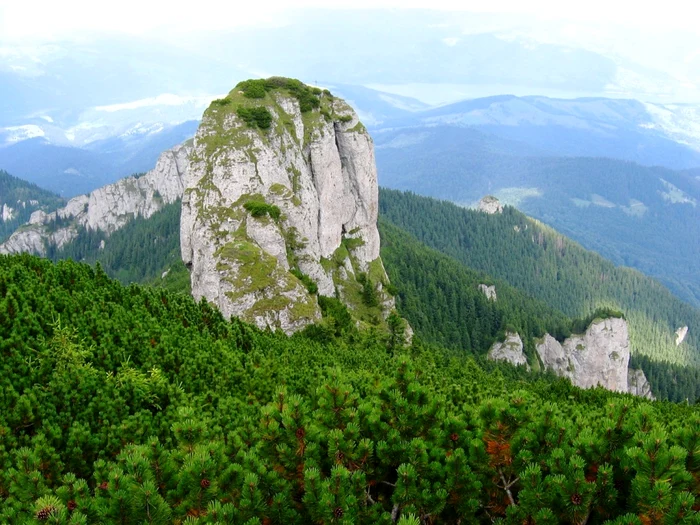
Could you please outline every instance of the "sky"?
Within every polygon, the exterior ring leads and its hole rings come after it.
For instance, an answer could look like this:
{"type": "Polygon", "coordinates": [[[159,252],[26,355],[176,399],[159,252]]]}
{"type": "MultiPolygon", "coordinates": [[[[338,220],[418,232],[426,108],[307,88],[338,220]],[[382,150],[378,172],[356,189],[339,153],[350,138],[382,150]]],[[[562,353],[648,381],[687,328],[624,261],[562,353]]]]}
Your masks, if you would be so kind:
{"type": "MultiPolygon", "coordinates": [[[[629,61],[671,76],[681,92],[693,92],[696,99],[700,97],[700,32],[697,27],[700,16],[700,3],[684,0],[645,1],[641,0],[588,0],[584,2],[540,0],[351,0],[266,0],[262,2],[207,0],[121,0],[117,2],[97,2],[93,0],[22,0],[0,0],[0,59],[20,55],[31,58],[37,65],[57,55],[51,44],[74,40],[78,42],[116,34],[142,36],[181,46],[199,33],[221,30],[235,31],[243,26],[285,25],[293,18],[296,9],[431,9],[475,14],[463,18],[462,33],[494,32],[506,38],[525,37],[537,42],[576,47],[629,61]]],[[[32,66],[25,63],[21,65],[31,74],[32,66]]]]}
{"type": "Polygon", "coordinates": [[[688,0],[665,0],[661,2],[618,0],[590,0],[583,2],[528,0],[451,1],[445,0],[337,0],[312,0],[249,2],[211,0],[183,1],[124,0],[117,2],[96,2],[92,0],[32,1],[0,0],[0,35],[5,41],[46,40],[69,37],[83,32],[116,32],[139,33],[161,29],[175,32],[205,29],[224,29],[249,24],[275,23],[283,19],[283,12],[291,8],[337,8],[345,9],[390,8],[417,8],[533,16],[540,20],[633,28],[664,33],[696,30],[700,8],[688,0]]]}
{"type": "Polygon", "coordinates": [[[700,17],[700,4],[689,0],[640,1],[622,0],[588,0],[584,2],[540,0],[351,0],[304,0],[251,2],[210,0],[185,1],[177,0],[121,0],[117,2],[97,2],[93,0],[23,0],[0,0],[0,43],[8,54],[7,46],[35,45],[58,40],[88,38],[95,35],[110,33],[146,34],[167,40],[176,40],[187,33],[205,30],[232,30],[243,25],[284,24],[290,9],[302,8],[363,9],[391,8],[398,9],[432,9],[493,14],[492,20],[487,26],[465,27],[466,32],[490,30],[513,30],[544,42],[576,45],[595,51],[612,52],[649,67],[664,69],[680,77],[692,75],[694,67],[700,70],[700,33],[697,28],[700,17]]]}

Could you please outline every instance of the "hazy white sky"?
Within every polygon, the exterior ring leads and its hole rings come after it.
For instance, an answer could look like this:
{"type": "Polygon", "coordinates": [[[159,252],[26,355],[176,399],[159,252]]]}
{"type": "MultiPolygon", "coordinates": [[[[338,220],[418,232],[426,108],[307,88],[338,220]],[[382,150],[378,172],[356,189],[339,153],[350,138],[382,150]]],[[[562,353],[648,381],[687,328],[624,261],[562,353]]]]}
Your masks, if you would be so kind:
{"type": "Polygon", "coordinates": [[[186,46],[187,34],[204,31],[234,29],[243,25],[285,25],[290,10],[307,8],[356,9],[387,8],[397,9],[432,9],[480,14],[474,17],[464,16],[459,18],[463,33],[495,32],[507,38],[512,35],[531,38],[536,41],[583,48],[669,74],[681,88],[700,92],[700,3],[695,0],[469,0],[270,0],[258,1],[226,0],[122,0],[115,2],[88,0],[0,0],[0,57],[29,56],[39,64],[52,48],[41,44],[62,40],[83,40],[113,33],[141,34],[186,46]]]}
{"type": "Polygon", "coordinates": [[[174,31],[230,28],[243,24],[253,24],[279,21],[284,9],[309,7],[328,8],[420,8],[511,14],[527,14],[544,21],[566,21],[575,23],[611,25],[669,33],[677,31],[697,31],[700,9],[693,0],[636,1],[626,0],[549,1],[543,0],[480,0],[476,1],[424,0],[307,0],[248,2],[233,0],[162,1],[158,0],[122,0],[118,2],[103,2],[92,0],[22,0],[0,0],[0,39],[7,41],[30,39],[34,41],[68,37],[83,32],[122,32],[139,33],[156,29],[174,31]]]}

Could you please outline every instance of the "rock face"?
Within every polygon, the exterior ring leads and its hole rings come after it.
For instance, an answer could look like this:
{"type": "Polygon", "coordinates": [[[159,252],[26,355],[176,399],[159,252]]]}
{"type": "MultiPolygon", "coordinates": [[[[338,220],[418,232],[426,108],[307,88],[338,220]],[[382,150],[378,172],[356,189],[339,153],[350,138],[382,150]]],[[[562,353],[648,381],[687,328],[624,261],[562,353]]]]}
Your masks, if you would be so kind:
{"type": "Polygon", "coordinates": [[[655,399],[652,393],[650,385],[642,369],[637,369],[635,370],[629,370],[628,375],[628,393],[641,397],[653,400],[655,399]]]}
{"type": "Polygon", "coordinates": [[[495,196],[487,195],[480,200],[478,204],[477,209],[482,212],[489,214],[499,214],[503,212],[503,207],[499,200],[495,196]]]}
{"type": "Polygon", "coordinates": [[[5,203],[4,203],[1,210],[0,217],[3,222],[9,221],[13,219],[14,215],[14,210],[5,203]]]}
{"type": "Polygon", "coordinates": [[[497,342],[492,345],[487,355],[488,359],[506,361],[517,366],[525,366],[527,370],[531,370],[523,353],[523,343],[519,334],[512,332],[507,332],[504,342],[497,342]]]}
{"type": "Polygon", "coordinates": [[[49,245],[60,248],[77,237],[80,227],[112,233],[121,228],[135,217],[148,218],[167,204],[172,203],[182,196],[184,175],[188,169],[191,144],[185,143],[161,154],[154,169],[141,177],[127,177],[113,184],[99,188],[88,195],[77,196],[69,201],[66,206],[50,214],[40,210],[33,212],[28,223],[13,233],[9,239],[0,246],[0,253],[15,253],[26,252],[44,256],[49,245]]]}
{"type": "Polygon", "coordinates": [[[278,328],[289,334],[321,318],[317,298],[306,289],[311,283],[321,295],[340,298],[360,322],[381,322],[393,307],[393,299],[385,290],[388,280],[379,255],[379,234],[376,226],[378,207],[378,187],[372,140],[350,106],[330,94],[289,79],[276,78],[241,83],[224,99],[214,102],[204,115],[195,139],[190,169],[186,178],[181,220],[181,257],[191,271],[192,294],[217,305],[225,316],[238,316],[261,327],[278,328]]]}
{"type": "Polygon", "coordinates": [[[553,371],[559,376],[569,378],[574,385],[583,388],[591,388],[599,385],[609,390],[621,392],[628,392],[628,366],[630,357],[628,327],[625,319],[615,318],[594,320],[584,334],[571,336],[561,344],[547,333],[543,340],[536,344],[536,350],[544,366],[553,371]]]}
{"type": "Polygon", "coordinates": [[[679,346],[685,339],[687,335],[689,329],[687,325],[682,327],[678,328],[675,333],[676,337],[676,346],[679,346]]]}
{"type": "Polygon", "coordinates": [[[479,284],[479,290],[490,300],[496,301],[497,299],[496,289],[494,285],[489,286],[485,284],[479,284]]]}

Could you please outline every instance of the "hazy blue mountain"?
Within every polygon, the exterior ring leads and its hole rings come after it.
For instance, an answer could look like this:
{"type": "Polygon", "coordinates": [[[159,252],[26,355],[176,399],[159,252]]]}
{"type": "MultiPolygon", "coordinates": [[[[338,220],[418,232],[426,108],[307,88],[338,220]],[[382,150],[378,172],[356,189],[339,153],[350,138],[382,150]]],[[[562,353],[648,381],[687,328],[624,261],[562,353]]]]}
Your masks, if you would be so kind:
{"type": "Polygon", "coordinates": [[[460,102],[407,115],[384,124],[391,128],[430,128],[443,125],[441,133],[446,141],[454,140],[448,135],[455,132],[444,126],[459,128],[473,128],[501,138],[523,142],[549,155],[609,157],[630,160],[647,165],[662,165],[673,168],[692,168],[700,166],[700,106],[647,104],[634,100],[595,98],[577,99],[556,99],[544,97],[521,97],[503,95],[460,102]]]}
{"type": "Polygon", "coordinates": [[[335,84],[331,82],[321,82],[320,84],[347,101],[352,107],[356,108],[363,124],[371,128],[379,126],[385,122],[402,118],[416,112],[428,109],[430,106],[414,98],[402,96],[384,92],[358,85],[340,84],[335,84]]]}
{"type": "Polygon", "coordinates": [[[88,192],[92,189],[101,186],[103,180],[113,179],[116,173],[106,157],[80,148],[54,145],[42,138],[34,138],[0,149],[0,167],[27,181],[31,182],[65,197],[69,197],[88,192]]]}
{"type": "Polygon", "coordinates": [[[57,122],[68,123],[87,108],[135,101],[167,93],[192,96],[201,94],[226,92],[243,73],[216,52],[199,52],[144,36],[132,35],[84,38],[77,41],[59,41],[29,49],[25,54],[11,54],[0,58],[0,126],[21,124],[28,116],[47,115],[57,122]]]}
{"type": "Polygon", "coordinates": [[[145,134],[137,133],[128,134],[99,141],[92,142],[86,145],[85,149],[95,153],[109,157],[112,164],[118,166],[118,171],[124,174],[119,177],[134,173],[147,171],[153,168],[158,157],[161,153],[194,136],[199,124],[198,119],[171,126],[167,126],[158,132],[145,134]]]}
{"type": "Polygon", "coordinates": [[[19,126],[38,116],[46,116],[67,127],[89,108],[132,102],[169,94],[185,98],[225,93],[235,82],[252,76],[287,75],[312,83],[330,79],[335,84],[408,86],[443,85],[473,86],[477,91],[550,94],[567,92],[567,96],[627,94],[653,100],[679,83],[667,74],[582,48],[541,42],[518,34],[489,29],[489,23],[479,27],[476,14],[420,10],[315,10],[297,10],[278,22],[261,27],[240,27],[233,31],[190,31],[186,37],[169,40],[162,35],[82,35],[79,39],[16,47],[10,53],[0,55],[0,127],[19,126]]]}
{"type": "Polygon", "coordinates": [[[700,183],[693,171],[676,171],[665,168],[642,166],[631,162],[604,158],[550,157],[539,154],[527,144],[483,133],[471,128],[451,128],[437,127],[398,130],[375,134],[379,181],[384,186],[449,200],[467,206],[472,205],[485,194],[492,194],[537,218],[617,263],[634,267],[660,279],[679,296],[695,304],[700,304],[700,183]]]}

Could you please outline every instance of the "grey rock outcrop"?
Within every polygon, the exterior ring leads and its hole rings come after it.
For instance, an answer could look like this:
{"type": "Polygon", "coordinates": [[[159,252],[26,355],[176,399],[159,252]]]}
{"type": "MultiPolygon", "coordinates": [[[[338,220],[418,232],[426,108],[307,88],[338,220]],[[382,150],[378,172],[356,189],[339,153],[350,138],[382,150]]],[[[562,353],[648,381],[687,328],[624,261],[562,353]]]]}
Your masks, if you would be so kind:
{"type": "Polygon", "coordinates": [[[95,190],[88,195],[77,196],[69,201],[66,206],[50,213],[39,210],[32,213],[29,222],[14,232],[6,242],[0,246],[0,253],[18,253],[25,252],[44,256],[49,245],[60,248],[78,236],[79,228],[102,231],[110,234],[126,225],[129,221],[136,217],[148,218],[164,206],[181,198],[184,188],[183,179],[188,167],[191,144],[185,143],[161,154],[154,169],[141,177],[128,177],[111,184],[95,190]],[[61,219],[61,226],[57,226],[57,219],[61,219]]]}
{"type": "Polygon", "coordinates": [[[681,327],[677,329],[675,333],[676,337],[676,346],[678,346],[683,343],[688,333],[689,329],[688,325],[681,327]]]}
{"type": "Polygon", "coordinates": [[[376,224],[378,209],[378,186],[372,140],[350,106],[327,92],[314,91],[318,107],[302,109],[298,98],[284,88],[285,79],[276,79],[280,87],[266,90],[263,98],[245,98],[242,83],[221,101],[215,101],[205,113],[195,139],[190,169],[186,178],[181,220],[181,248],[183,261],[190,269],[193,296],[214,303],[226,317],[238,316],[261,327],[278,328],[289,334],[321,318],[317,301],[299,278],[302,274],[315,284],[322,295],[341,298],[363,323],[368,316],[385,317],[393,307],[393,299],[385,290],[388,280],[379,255],[379,236],[376,224]],[[262,128],[244,120],[245,107],[269,112],[271,123],[262,128]],[[363,294],[369,294],[373,306],[362,305],[363,294]]]}
{"type": "Polygon", "coordinates": [[[495,286],[493,285],[490,286],[485,284],[479,284],[479,289],[487,298],[487,299],[495,301],[497,300],[497,295],[495,286]]]}
{"type": "Polygon", "coordinates": [[[648,398],[646,399],[654,400],[655,398],[652,393],[650,385],[642,369],[637,369],[635,370],[629,370],[628,375],[628,393],[641,397],[648,398]]]}
{"type": "Polygon", "coordinates": [[[559,376],[569,378],[574,385],[583,388],[591,388],[599,385],[611,391],[628,392],[628,369],[630,354],[630,348],[627,322],[621,318],[595,319],[583,334],[573,335],[565,340],[563,345],[547,333],[544,339],[536,344],[536,350],[544,367],[553,371],[559,376]]]}
{"type": "Polygon", "coordinates": [[[15,214],[13,208],[12,208],[5,203],[2,205],[2,209],[0,215],[1,220],[4,222],[11,220],[12,220],[15,214]]]}
{"type": "Polygon", "coordinates": [[[489,214],[499,214],[503,212],[503,206],[497,198],[491,195],[487,195],[480,200],[477,206],[477,209],[482,212],[489,214]]]}
{"type": "Polygon", "coordinates": [[[487,355],[488,359],[495,360],[506,361],[517,366],[525,366],[528,371],[531,369],[523,352],[523,343],[520,336],[517,332],[507,332],[504,342],[497,342],[492,345],[487,355]]]}

